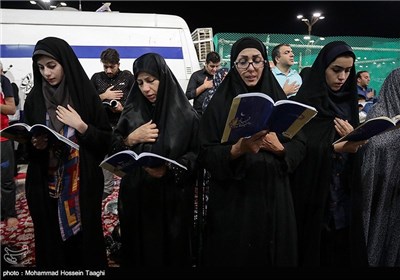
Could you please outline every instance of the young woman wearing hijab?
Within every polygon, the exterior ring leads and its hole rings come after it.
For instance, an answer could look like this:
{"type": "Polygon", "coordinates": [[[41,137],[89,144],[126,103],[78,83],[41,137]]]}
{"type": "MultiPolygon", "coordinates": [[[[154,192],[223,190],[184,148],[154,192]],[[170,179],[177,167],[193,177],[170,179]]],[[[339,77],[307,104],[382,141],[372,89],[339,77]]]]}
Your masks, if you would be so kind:
{"type": "Polygon", "coordinates": [[[46,134],[35,135],[29,144],[29,162],[25,186],[28,205],[34,226],[36,266],[40,268],[107,268],[107,262],[104,238],[102,228],[101,214],[103,186],[103,174],[99,165],[110,147],[111,137],[111,130],[106,113],[94,88],[70,45],[61,39],[49,36],[37,42],[33,55],[34,86],[28,95],[24,107],[26,124],[44,124],[80,145],[79,150],[49,141],[46,134]]]}
{"type": "Polygon", "coordinates": [[[355,70],[355,54],[349,45],[341,41],[335,41],[323,46],[311,68],[305,73],[302,86],[297,94],[293,99],[300,102],[313,106],[318,110],[318,114],[307,124],[302,129],[307,138],[307,156],[296,171],[293,182],[293,196],[298,224],[300,265],[308,266],[331,265],[350,265],[348,249],[350,245],[348,240],[350,220],[351,194],[356,195],[359,172],[359,163],[353,155],[364,142],[342,142],[332,145],[334,141],[352,131],[359,124],[355,70]]]}
{"type": "MultiPolygon", "coordinates": [[[[362,149],[363,160],[361,169],[362,187],[362,204],[363,224],[367,247],[368,259],[368,264],[373,267],[400,267],[400,254],[399,254],[400,242],[400,197],[399,193],[400,189],[400,130],[394,130],[372,137],[362,149]]],[[[367,115],[367,120],[376,117],[385,116],[392,118],[400,114],[400,67],[390,73],[385,80],[380,91],[379,99],[370,110],[367,115]]]]}
{"type": "Polygon", "coordinates": [[[151,152],[174,160],[187,167],[187,171],[177,167],[165,164],[155,167],[138,167],[131,173],[124,176],[121,180],[119,195],[119,212],[122,248],[121,267],[128,269],[132,267],[191,267],[192,263],[190,248],[191,230],[193,223],[193,196],[194,178],[193,173],[197,156],[197,144],[198,116],[187,99],[176,78],[162,57],[155,53],[147,53],[136,59],[133,65],[133,71],[136,81],[132,88],[117,126],[114,131],[113,144],[113,153],[126,149],[131,149],[138,154],[142,152],[151,152]]]}
{"type": "Polygon", "coordinates": [[[204,263],[208,266],[239,267],[295,266],[297,262],[297,243],[296,224],[289,181],[289,175],[303,158],[305,150],[305,144],[301,138],[301,132],[290,141],[282,136],[265,130],[259,132],[248,138],[241,138],[235,143],[220,143],[232,101],[235,96],[251,92],[260,92],[269,95],[274,101],[286,99],[284,92],[270,70],[267,60],[267,53],[265,45],[255,37],[244,37],[235,42],[231,50],[231,69],[221,84],[202,117],[200,124],[199,136],[201,148],[199,158],[201,164],[211,173],[207,223],[206,227],[204,263]]]}

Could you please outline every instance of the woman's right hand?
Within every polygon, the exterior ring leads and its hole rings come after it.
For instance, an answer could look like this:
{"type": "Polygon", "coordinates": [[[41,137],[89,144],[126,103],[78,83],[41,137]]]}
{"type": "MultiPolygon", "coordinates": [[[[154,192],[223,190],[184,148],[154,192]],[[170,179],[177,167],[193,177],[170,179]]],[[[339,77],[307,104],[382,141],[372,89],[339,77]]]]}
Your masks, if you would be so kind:
{"type": "Polygon", "coordinates": [[[153,168],[149,167],[143,167],[144,170],[152,177],[157,178],[161,178],[165,175],[167,171],[167,166],[165,165],[161,165],[163,166],[153,168]]]}
{"type": "Polygon", "coordinates": [[[127,138],[124,141],[126,146],[133,146],[140,143],[148,143],[148,142],[152,143],[156,141],[157,140],[159,131],[155,123],[154,122],[153,124],[151,119],[149,122],[142,125],[129,134],[127,138]]]}
{"type": "Polygon", "coordinates": [[[263,140],[264,136],[268,133],[268,130],[263,130],[257,133],[256,133],[250,137],[244,137],[239,139],[238,142],[233,145],[232,144],[231,153],[231,159],[235,159],[246,153],[251,153],[255,154],[258,153],[263,144],[263,140]]]}
{"type": "Polygon", "coordinates": [[[334,148],[335,152],[346,153],[344,152],[351,153],[356,153],[358,150],[360,148],[368,142],[367,140],[362,140],[364,141],[344,141],[334,144],[334,148]]]}

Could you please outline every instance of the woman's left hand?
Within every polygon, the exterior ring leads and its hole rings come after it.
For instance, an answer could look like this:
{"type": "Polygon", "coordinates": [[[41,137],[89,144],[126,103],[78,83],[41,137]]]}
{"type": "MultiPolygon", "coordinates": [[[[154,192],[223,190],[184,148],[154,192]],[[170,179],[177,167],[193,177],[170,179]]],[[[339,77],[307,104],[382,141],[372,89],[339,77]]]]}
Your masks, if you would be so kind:
{"type": "Polygon", "coordinates": [[[264,136],[262,141],[261,148],[261,149],[269,151],[275,154],[279,155],[283,154],[285,149],[284,147],[278,138],[275,132],[270,132],[264,136]]]}

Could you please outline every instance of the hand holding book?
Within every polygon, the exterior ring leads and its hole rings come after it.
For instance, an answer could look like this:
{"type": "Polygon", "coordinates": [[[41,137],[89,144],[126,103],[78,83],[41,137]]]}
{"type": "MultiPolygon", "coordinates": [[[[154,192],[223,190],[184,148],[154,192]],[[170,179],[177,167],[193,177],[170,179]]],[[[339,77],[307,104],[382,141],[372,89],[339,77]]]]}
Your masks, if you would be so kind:
{"type": "Polygon", "coordinates": [[[79,145],[57,132],[42,124],[37,124],[30,126],[24,123],[15,123],[1,130],[0,131],[0,136],[8,138],[14,140],[21,143],[25,143],[31,139],[33,135],[41,135],[46,134],[49,139],[47,140],[59,141],[68,145],[78,150],[79,150],[79,145]]]}
{"type": "Polygon", "coordinates": [[[133,151],[129,150],[125,150],[112,155],[107,158],[100,163],[100,167],[101,167],[121,177],[132,171],[134,168],[143,166],[150,167],[156,167],[166,163],[169,163],[179,167],[187,171],[187,168],[174,160],[153,153],[147,152],[143,152],[138,155],[133,151]]]}
{"type": "Polygon", "coordinates": [[[228,142],[236,142],[239,138],[250,136],[262,130],[267,130],[281,134],[291,139],[299,130],[317,114],[317,110],[311,106],[290,100],[280,100],[275,102],[265,93],[250,93],[240,94],[233,99],[225,126],[221,143],[228,142]]]}
{"type": "Polygon", "coordinates": [[[355,153],[364,145],[368,142],[368,140],[364,140],[362,141],[345,141],[339,142],[334,145],[334,148],[335,152],[342,153],[355,153]]]}
{"type": "Polygon", "coordinates": [[[384,116],[373,118],[366,121],[353,130],[353,131],[345,136],[340,138],[333,143],[334,144],[344,141],[358,141],[367,140],[372,137],[379,134],[398,128],[400,128],[400,115],[396,115],[395,117],[391,118],[384,116]]]}

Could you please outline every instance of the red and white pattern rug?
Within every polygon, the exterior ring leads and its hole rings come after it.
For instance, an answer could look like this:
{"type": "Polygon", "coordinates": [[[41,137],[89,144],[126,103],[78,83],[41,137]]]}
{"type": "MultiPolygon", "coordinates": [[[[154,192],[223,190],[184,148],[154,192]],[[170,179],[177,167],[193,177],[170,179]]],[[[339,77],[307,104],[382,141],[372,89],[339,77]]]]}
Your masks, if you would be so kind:
{"type": "MultiPolygon", "coordinates": [[[[29,211],[24,191],[17,193],[16,208],[19,222],[18,226],[10,229],[6,227],[5,221],[1,222],[0,230],[1,250],[1,261],[2,267],[35,267],[35,255],[34,232],[32,220],[29,211]]],[[[119,222],[117,213],[114,211],[109,211],[110,209],[105,205],[114,205],[118,196],[119,180],[117,180],[113,193],[104,200],[103,201],[103,212],[102,216],[103,220],[103,231],[106,238],[112,234],[114,228],[119,222]]],[[[107,253],[109,258],[109,267],[115,267],[119,265],[110,257],[111,253],[108,249],[107,253]]]]}

